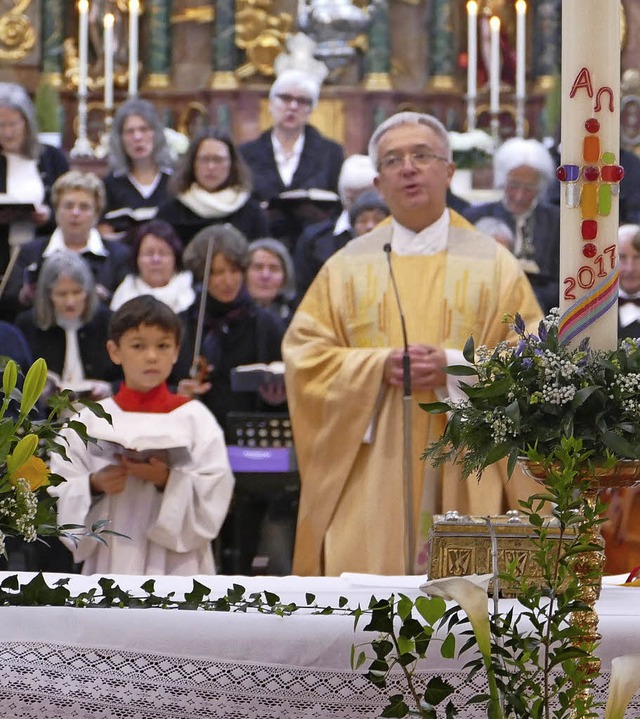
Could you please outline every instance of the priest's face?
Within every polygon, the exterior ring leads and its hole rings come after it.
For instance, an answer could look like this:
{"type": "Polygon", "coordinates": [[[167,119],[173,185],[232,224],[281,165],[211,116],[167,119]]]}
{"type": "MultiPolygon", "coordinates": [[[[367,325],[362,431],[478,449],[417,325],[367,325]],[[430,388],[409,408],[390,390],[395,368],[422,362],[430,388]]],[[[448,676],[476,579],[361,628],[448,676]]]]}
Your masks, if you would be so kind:
{"type": "Polygon", "coordinates": [[[160,385],[167,380],[178,357],[179,348],[174,334],[156,325],[143,325],[130,329],[123,333],[118,343],[110,339],[107,344],[107,349],[112,360],[116,364],[122,366],[126,384],[129,388],[137,391],[146,392],[160,385]]]}
{"type": "Polygon", "coordinates": [[[378,143],[378,175],[375,180],[375,185],[386,201],[394,218],[402,225],[418,233],[440,218],[446,206],[446,194],[455,166],[446,159],[446,149],[437,134],[428,126],[413,123],[394,126],[383,134],[378,143]]]}
{"type": "Polygon", "coordinates": [[[241,268],[221,253],[217,253],[213,258],[210,273],[208,287],[209,294],[216,300],[223,303],[229,303],[235,300],[241,289],[243,282],[243,273],[241,268]]]}
{"type": "Polygon", "coordinates": [[[635,236],[623,235],[621,234],[618,242],[619,264],[619,278],[620,288],[629,295],[633,295],[640,292],[640,240],[634,239],[635,236]]]}

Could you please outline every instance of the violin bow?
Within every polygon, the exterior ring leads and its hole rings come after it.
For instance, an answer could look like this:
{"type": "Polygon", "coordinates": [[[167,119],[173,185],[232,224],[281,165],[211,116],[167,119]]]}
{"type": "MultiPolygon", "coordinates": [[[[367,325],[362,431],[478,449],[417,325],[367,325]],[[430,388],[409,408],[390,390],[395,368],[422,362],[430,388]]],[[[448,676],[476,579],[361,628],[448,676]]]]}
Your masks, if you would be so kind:
{"type": "Polygon", "coordinates": [[[196,328],[196,333],[194,343],[194,348],[191,367],[189,373],[190,378],[196,378],[198,371],[198,363],[202,342],[204,321],[208,291],[208,287],[211,270],[211,266],[213,251],[213,237],[209,236],[208,241],[203,275],[201,293],[196,328]]]}

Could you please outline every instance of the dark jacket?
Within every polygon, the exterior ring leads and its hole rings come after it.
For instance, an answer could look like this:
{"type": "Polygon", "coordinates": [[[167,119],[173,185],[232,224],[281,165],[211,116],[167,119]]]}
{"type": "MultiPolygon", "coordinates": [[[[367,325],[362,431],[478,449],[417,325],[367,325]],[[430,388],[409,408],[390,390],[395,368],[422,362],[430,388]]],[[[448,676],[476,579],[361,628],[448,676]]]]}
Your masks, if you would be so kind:
{"type": "Polygon", "coordinates": [[[345,230],[338,235],[334,234],[335,222],[330,220],[307,226],[296,243],[294,261],[297,297],[300,301],[318,272],[328,258],[344,246],[353,236],[353,231],[345,230]]]}
{"type": "Polygon", "coordinates": [[[266,215],[255,198],[249,198],[248,202],[233,213],[222,217],[210,218],[201,217],[187,207],[178,198],[171,198],[161,205],[157,214],[157,218],[169,222],[175,229],[185,246],[202,229],[209,226],[218,224],[229,223],[241,232],[249,241],[267,236],[268,228],[266,215]]]}
{"type": "MultiPolygon", "coordinates": [[[[108,337],[108,325],[111,313],[107,307],[98,306],[93,316],[82,326],[78,329],[78,344],[85,377],[91,379],[110,381],[121,379],[122,375],[119,367],[113,364],[106,349],[106,344],[108,337]]],[[[23,333],[31,349],[32,355],[36,358],[40,357],[44,358],[49,369],[58,374],[63,372],[66,346],[66,331],[56,325],[44,331],[35,324],[34,309],[20,313],[16,320],[16,325],[23,333]]]]}
{"type": "MultiPolygon", "coordinates": [[[[532,241],[534,248],[534,259],[540,270],[540,274],[527,274],[537,298],[545,313],[559,305],[559,259],[560,237],[560,211],[558,207],[539,200],[532,214],[532,241]]],[[[515,218],[501,202],[494,202],[469,207],[463,215],[473,224],[483,217],[493,217],[506,222],[515,234],[516,228],[515,218]]]]}
{"type": "Polygon", "coordinates": [[[169,199],[167,188],[170,176],[170,172],[162,171],[158,184],[152,194],[146,198],[142,196],[126,174],[115,175],[112,171],[103,180],[106,193],[106,205],[102,221],[112,226],[116,232],[127,232],[140,223],[129,215],[123,214],[114,218],[105,217],[108,213],[120,210],[137,210],[143,208],[149,208],[157,211],[160,206],[169,199]]]}
{"type": "MultiPolygon", "coordinates": [[[[294,174],[290,185],[286,186],[282,180],[275,159],[271,137],[271,129],[264,132],[255,140],[241,145],[239,151],[251,170],[253,183],[253,195],[262,202],[267,203],[286,190],[303,189],[319,189],[332,191],[337,194],[339,176],[345,153],[341,145],[325,137],[312,126],[306,125],[304,131],[304,144],[297,169],[294,174]]],[[[269,210],[269,234],[284,240],[290,248],[294,247],[300,233],[306,226],[321,219],[315,212],[308,212],[294,204],[289,207],[277,206],[269,210]]],[[[328,214],[334,214],[334,207],[328,207],[328,214]]]]}

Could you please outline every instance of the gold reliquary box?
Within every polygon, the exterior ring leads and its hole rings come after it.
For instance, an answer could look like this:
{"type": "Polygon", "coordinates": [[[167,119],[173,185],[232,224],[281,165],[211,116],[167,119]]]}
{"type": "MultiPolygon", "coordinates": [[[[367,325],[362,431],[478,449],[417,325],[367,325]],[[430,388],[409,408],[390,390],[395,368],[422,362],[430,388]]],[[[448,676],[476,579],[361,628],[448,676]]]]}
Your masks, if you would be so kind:
{"type": "MultiPolygon", "coordinates": [[[[515,563],[517,577],[529,579],[533,584],[539,584],[541,579],[539,569],[535,563],[532,525],[516,509],[504,515],[485,517],[463,515],[453,510],[443,515],[435,515],[429,534],[429,580],[450,576],[461,576],[493,573],[492,543],[497,554],[498,573],[504,573],[508,565],[515,563]]],[[[500,579],[499,596],[512,597],[517,595],[517,587],[508,586],[500,579]]],[[[559,524],[550,516],[545,524],[548,528],[550,536],[559,538],[559,524]]],[[[488,589],[493,595],[493,581],[488,589]]]]}

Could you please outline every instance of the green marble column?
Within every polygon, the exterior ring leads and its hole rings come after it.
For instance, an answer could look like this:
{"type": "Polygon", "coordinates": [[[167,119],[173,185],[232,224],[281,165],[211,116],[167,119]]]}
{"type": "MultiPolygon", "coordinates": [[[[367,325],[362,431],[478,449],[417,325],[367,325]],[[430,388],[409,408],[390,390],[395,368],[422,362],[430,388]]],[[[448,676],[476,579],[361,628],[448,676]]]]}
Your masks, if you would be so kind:
{"type": "Polygon", "coordinates": [[[454,0],[431,0],[428,25],[430,30],[429,39],[430,77],[430,86],[434,89],[451,89],[454,85],[454,76],[456,68],[456,42],[454,32],[453,14],[454,0]]]}
{"type": "Polygon", "coordinates": [[[146,0],[145,7],[145,13],[147,21],[146,36],[147,42],[145,62],[146,77],[145,86],[152,88],[163,88],[169,86],[169,78],[171,58],[170,25],[169,21],[171,0],[146,0]]]}
{"type": "Polygon", "coordinates": [[[549,90],[553,83],[553,78],[560,74],[561,32],[561,0],[539,0],[536,4],[531,3],[528,7],[533,7],[533,51],[532,55],[533,65],[533,75],[536,80],[536,84],[539,89],[549,90]]]}
{"type": "Polygon", "coordinates": [[[369,10],[371,22],[368,32],[369,47],[366,56],[366,74],[364,84],[366,90],[384,90],[391,89],[390,70],[391,61],[390,56],[390,40],[388,4],[387,0],[383,0],[377,4],[369,3],[369,10]]]}
{"type": "Polygon", "coordinates": [[[235,0],[217,0],[215,7],[216,15],[214,23],[213,56],[213,74],[211,82],[212,87],[218,89],[232,89],[238,86],[234,73],[238,60],[235,42],[235,0]]]}
{"type": "Polygon", "coordinates": [[[65,35],[65,25],[64,20],[67,16],[68,10],[66,0],[42,0],[41,11],[41,22],[42,72],[44,77],[54,86],[60,86],[63,69],[63,42],[65,35]]]}

